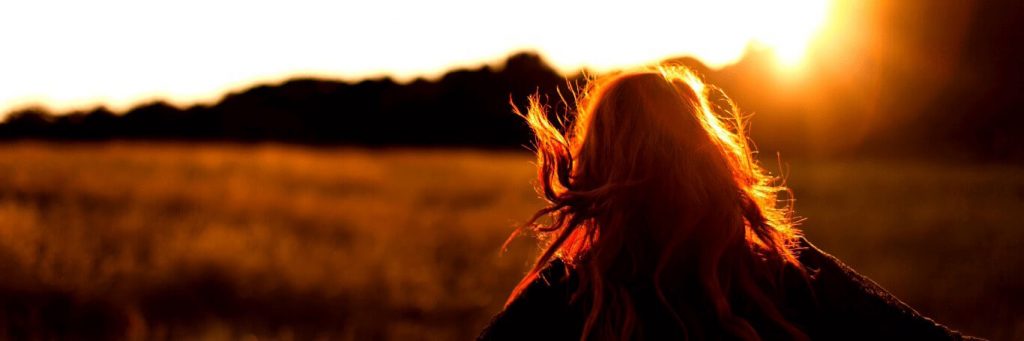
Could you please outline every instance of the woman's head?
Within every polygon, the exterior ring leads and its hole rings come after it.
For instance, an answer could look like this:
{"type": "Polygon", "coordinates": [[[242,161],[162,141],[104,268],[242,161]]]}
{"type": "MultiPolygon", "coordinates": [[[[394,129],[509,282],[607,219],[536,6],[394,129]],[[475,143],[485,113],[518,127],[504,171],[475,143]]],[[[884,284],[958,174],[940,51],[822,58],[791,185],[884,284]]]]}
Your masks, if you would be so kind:
{"type": "Polygon", "coordinates": [[[787,208],[776,207],[776,194],[783,189],[758,166],[747,141],[744,118],[721,92],[704,85],[696,75],[681,67],[664,66],[649,70],[615,74],[592,81],[578,96],[575,109],[563,130],[553,124],[538,98],[533,97],[525,117],[536,136],[539,178],[537,188],[551,205],[539,211],[530,224],[547,215],[552,222],[534,227],[548,243],[533,272],[524,279],[514,297],[552,257],[561,257],[580,274],[581,286],[576,295],[590,308],[584,338],[627,338],[642,328],[635,318],[633,286],[649,286],[687,334],[701,335],[702,324],[712,321],[720,329],[745,339],[757,338],[758,332],[731,309],[730,300],[737,295],[756,303],[757,311],[793,334],[800,334],[782,319],[766,291],[754,283],[771,282],[783,266],[797,262],[790,247],[796,235],[787,208]],[[713,310],[715,316],[706,322],[687,309],[713,310]]]}

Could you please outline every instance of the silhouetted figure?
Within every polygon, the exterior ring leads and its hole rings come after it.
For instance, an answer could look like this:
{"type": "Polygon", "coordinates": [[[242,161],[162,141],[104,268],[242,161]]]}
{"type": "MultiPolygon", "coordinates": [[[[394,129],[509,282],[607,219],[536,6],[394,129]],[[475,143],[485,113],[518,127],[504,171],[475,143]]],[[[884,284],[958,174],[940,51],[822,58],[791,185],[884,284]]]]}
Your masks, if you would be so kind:
{"type": "Polygon", "coordinates": [[[578,110],[563,134],[535,96],[524,116],[536,135],[539,180],[537,188],[551,204],[538,212],[528,224],[548,245],[534,267],[515,289],[504,307],[479,337],[484,340],[621,340],[625,339],[686,340],[945,340],[965,337],[922,316],[877,285],[801,238],[791,219],[791,208],[777,202],[777,193],[787,190],[759,167],[748,144],[743,117],[723,93],[702,83],[693,73],[682,67],[664,66],[653,70],[615,74],[591,82],[576,101],[578,110]],[[548,224],[534,224],[546,216],[548,224]]]}

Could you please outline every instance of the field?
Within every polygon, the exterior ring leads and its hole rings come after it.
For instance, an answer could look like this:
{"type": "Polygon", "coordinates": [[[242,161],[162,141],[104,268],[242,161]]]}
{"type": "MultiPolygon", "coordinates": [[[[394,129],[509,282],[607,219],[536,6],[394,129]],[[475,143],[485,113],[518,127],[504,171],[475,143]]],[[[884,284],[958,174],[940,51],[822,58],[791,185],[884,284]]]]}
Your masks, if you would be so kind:
{"type": "MultiPolygon", "coordinates": [[[[536,253],[536,244],[524,237],[503,254],[499,247],[514,227],[542,204],[529,186],[534,174],[528,153],[457,150],[374,150],[343,148],[314,149],[276,145],[131,144],[127,143],[77,144],[12,143],[0,146],[0,338],[59,339],[73,338],[180,339],[336,339],[347,340],[471,339],[495,312],[536,253]]],[[[796,206],[809,239],[870,277],[925,314],[967,333],[995,339],[1024,339],[1024,264],[1021,253],[1024,236],[1024,167],[872,160],[816,162],[790,161],[787,180],[796,193],[796,206]]]]}

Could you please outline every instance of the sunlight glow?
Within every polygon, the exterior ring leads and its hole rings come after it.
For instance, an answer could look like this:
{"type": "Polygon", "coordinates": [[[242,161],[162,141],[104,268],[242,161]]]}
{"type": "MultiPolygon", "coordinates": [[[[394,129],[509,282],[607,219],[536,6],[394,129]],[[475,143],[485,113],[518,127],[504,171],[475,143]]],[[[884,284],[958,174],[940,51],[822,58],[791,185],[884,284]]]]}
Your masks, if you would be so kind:
{"type": "Polygon", "coordinates": [[[537,50],[561,72],[573,72],[584,67],[596,72],[691,54],[714,68],[736,61],[751,42],[773,48],[785,65],[798,66],[812,37],[825,20],[829,0],[785,1],[730,0],[716,1],[636,1],[630,2],[525,0],[496,6],[468,0],[408,1],[202,1],[148,2],[117,0],[75,1],[39,1],[0,2],[0,117],[12,109],[37,102],[55,110],[83,109],[102,104],[119,111],[141,102],[163,98],[179,105],[215,101],[227,91],[242,89],[256,82],[275,82],[299,75],[357,80],[368,77],[392,76],[403,82],[419,77],[437,77],[450,68],[494,65],[514,51],[537,50]]]}
{"type": "Polygon", "coordinates": [[[753,26],[762,27],[753,37],[755,41],[773,50],[775,55],[784,67],[791,68],[798,66],[802,63],[809,45],[815,34],[819,32],[827,17],[829,8],[828,3],[824,1],[806,1],[788,0],[790,1],[760,2],[751,5],[758,7],[757,11],[762,14],[745,18],[758,23],[753,26]]]}

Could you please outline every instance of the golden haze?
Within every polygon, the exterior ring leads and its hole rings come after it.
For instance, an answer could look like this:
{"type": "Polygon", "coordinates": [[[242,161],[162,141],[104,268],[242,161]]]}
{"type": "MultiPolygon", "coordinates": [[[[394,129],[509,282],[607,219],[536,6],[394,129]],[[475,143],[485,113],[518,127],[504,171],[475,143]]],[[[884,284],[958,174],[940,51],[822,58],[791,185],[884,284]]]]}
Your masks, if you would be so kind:
{"type": "Polygon", "coordinates": [[[277,4],[230,1],[216,2],[184,1],[161,5],[110,0],[84,2],[19,2],[0,4],[0,32],[20,32],[0,39],[0,50],[9,51],[0,65],[0,115],[24,105],[41,104],[58,111],[105,105],[116,111],[150,100],[163,99],[179,105],[215,101],[226,92],[263,82],[274,82],[300,75],[354,80],[369,77],[391,76],[401,80],[437,76],[450,69],[492,63],[517,50],[540,51],[558,70],[568,73],[584,67],[597,72],[690,54],[715,67],[736,61],[750,43],[774,49],[783,65],[792,68],[801,64],[808,46],[828,18],[831,0],[779,1],[637,1],[626,3],[528,0],[497,8],[460,0],[421,2],[381,1],[348,3],[304,1],[277,4]]]}

